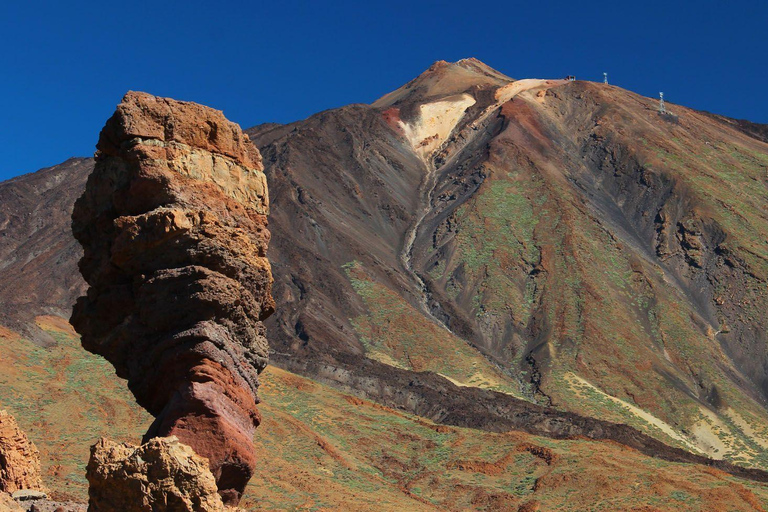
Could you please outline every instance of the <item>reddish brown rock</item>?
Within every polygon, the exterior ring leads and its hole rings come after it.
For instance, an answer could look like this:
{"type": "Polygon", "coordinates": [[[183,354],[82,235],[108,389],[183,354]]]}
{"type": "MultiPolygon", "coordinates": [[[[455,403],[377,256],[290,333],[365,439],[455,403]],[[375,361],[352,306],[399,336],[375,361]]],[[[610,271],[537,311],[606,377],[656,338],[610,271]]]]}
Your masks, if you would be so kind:
{"type": "Polygon", "coordinates": [[[79,269],[90,286],[86,297],[80,297],[71,318],[86,350],[103,355],[115,366],[118,375],[126,379],[138,402],[157,418],[144,438],[174,435],[210,461],[219,490],[226,502],[237,502],[257,463],[251,437],[260,420],[257,406],[258,375],[268,362],[268,346],[262,321],[275,310],[271,294],[272,278],[266,251],[270,236],[267,226],[268,194],[260,154],[236,124],[227,121],[221,112],[195,104],[129,92],[103,130],[97,147],[96,166],[73,212],[73,233],[85,250],[79,269]]]}
{"type": "Polygon", "coordinates": [[[11,493],[21,490],[33,490],[42,491],[46,490],[42,482],[39,452],[35,446],[19,428],[14,417],[2,409],[0,415],[0,492],[11,493]]]}

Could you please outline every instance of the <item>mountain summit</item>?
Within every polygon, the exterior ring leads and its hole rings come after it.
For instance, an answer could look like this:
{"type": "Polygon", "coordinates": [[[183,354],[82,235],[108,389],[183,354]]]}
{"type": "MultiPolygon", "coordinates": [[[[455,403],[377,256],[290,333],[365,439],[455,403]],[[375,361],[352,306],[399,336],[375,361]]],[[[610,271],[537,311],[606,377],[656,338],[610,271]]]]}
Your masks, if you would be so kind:
{"type": "Polygon", "coordinates": [[[373,107],[384,108],[405,103],[423,102],[432,98],[441,98],[463,93],[471,89],[476,89],[484,87],[502,86],[514,80],[474,58],[469,58],[453,63],[442,61],[438,61],[434,63],[418,77],[392,92],[385,95],[373,103],[373,107]]]}

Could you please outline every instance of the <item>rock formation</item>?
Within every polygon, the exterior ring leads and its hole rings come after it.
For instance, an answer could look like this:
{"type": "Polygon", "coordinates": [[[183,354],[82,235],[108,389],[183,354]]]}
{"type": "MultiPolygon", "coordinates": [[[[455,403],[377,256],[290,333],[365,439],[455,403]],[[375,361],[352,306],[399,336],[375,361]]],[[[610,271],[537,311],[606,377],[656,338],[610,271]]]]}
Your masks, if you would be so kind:
{"type": "Polygon", "coordinates": [[[236,124],[229,122],[220,111],[194,104],[129,91],[102,131],[97,147],[96,166],[73,212],[73,233],[85,250],[79,268],[90,287],[86,297],[79,298],[70,321],[81,335],[84,348],[107,358],[127,381],[139,404],[157,417],[144,439],[174,435],[208,460],[225,503],[237,503],[256,465],[252,436],[261,419],[257,409],[258,375],[268,362],[268,346],[262,321],[274,311],[271,270],[266,255],[270,234],[267,229],[268,195],[260,154],[236,124]]]}
{"type": "Polygon", "coordinates": [[[115,443],[103,438],[91,448],[91,456],[87,469],[90,499],[89,508],[91,512],[116,510],[117,505],[122,512],[138,512],[147,510],[177,512],[221,512],[225,510],[207,460],[197,455],[190,447],[180,443],[176,437],[152,439],[140,447],[115,443]]]}
{"type": "Polygon", "coordinates": [[[35,446],[19,428],[14,417],[2,409],[0,413],[0,491],[10,494],[20,490],[34,490],[45,491],[42,481],[39,451],[35,446]]]}

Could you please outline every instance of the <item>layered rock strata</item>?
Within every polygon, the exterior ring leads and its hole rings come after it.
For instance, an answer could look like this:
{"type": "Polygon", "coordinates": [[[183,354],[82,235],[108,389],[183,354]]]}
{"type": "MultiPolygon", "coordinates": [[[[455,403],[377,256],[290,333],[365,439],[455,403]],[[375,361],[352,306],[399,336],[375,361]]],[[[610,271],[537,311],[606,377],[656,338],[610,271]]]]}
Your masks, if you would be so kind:
{"type": "Polygon", "coordinates": [[[129,91],[100,134],[95,168],[74,208],[72,230],[85,251],[79,267],[90,288],[76,303],[71,322],[82,336],[83,347],[110,360],[120,377],[126,378],[139,404],[157,417],[144,438],[173,435],[208,459],[220,493],[227,503],[237,503],[257,463],[251,437],[260,420],[257,404],[258,375],[268,362],[268,346],[262,321],[273,312],[272,277],[266,254],[270,234],[267,228],[268,192],[260,154],[237,124],[229,122],[220,111],[194,104],[129,91]]]}

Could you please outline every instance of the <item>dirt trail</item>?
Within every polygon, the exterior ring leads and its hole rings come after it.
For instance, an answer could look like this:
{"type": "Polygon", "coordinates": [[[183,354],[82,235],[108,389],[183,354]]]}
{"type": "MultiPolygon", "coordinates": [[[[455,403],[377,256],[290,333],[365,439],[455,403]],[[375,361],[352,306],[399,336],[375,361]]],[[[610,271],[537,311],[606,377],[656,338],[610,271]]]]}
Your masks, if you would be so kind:
{"type": "Polygon", "coordinates": [[[424,219],[431,209],[432,197],[434,189],[436,185],[437,170],[430,156],[426,163],[427,171],[422,185],[420,188],[419,195],[422,205],[417,214],[415,221],[406,234],[405,241],[401,255],[401,260],[404,267],[416,283],[421,293],[419,300],[421,308],[427,316],[441,326],[450,331],[449,327],[443,322],[439,320],[433,315],[429,306],[429,293],[426,285],[418,273],[414,270],[412,262],[412,256],[413,248],[418,230],[424,219]]]}

